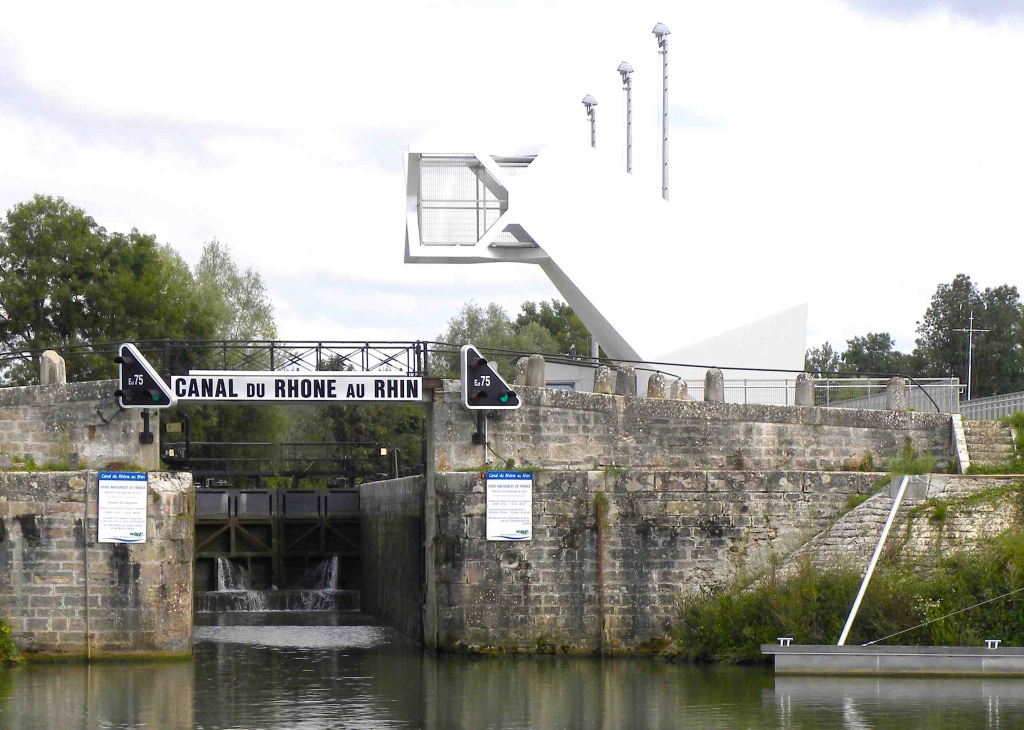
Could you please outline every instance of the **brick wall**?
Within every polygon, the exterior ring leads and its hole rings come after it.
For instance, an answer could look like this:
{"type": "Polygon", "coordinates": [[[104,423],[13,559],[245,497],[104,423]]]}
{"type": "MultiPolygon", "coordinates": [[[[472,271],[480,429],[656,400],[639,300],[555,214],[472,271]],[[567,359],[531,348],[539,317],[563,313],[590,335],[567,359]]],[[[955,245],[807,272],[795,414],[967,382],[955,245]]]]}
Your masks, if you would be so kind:
{"type": "Polygon", "coordinates": [[[433,534],[428,601],[436,601],[436,624],[428,626],[427,643],[449,651],[596,651],[602,645],[599,617],[595,500],[600,492],[607,501],[603,551],[604,567],[605,649],[609,651],[650,651],[661,647],[680,595],[731,581],[742,573],[765,569],[770,555],[789,552],[826,527],[846,506],[849,493],[870,493],[886,475],[878,473],[780,471],[685,471],[647,470],[545,471],[535,475],[533,506],[534,537],[529,543],[489,542],[485,539],[485,485],[478,473],[438,473],[433,476],[435,502],[426,532],[433,534]]]}
{"type": "MultiPolygon", "coordinates": [[[[139,435],[144,429],[140,410],[120,410],[115,401],[116,380],[94,382],[21,387],[0,389],[0,469],[12,469],[12,457],[30,458],[40,466],[62,462],[73,468],[105,468],[113,461],[146,469],[159,469],[158,444],[140,445],[139,435]]],[[[155,435],[159,429],[158,411],[152,411],[151,430],[155,435]]]]}
{"type": "Polygon", "coordinates": [[[517,411],[500,411],[486,423],[490,450],[470,443],[477,419],[460,406],[457,389],[436,392],[433,419],[436,470],[443,472],[479,468],[486,462],[500,465],[506,460],[549,468],[597,469],[607,466],[638,468],[761,470],[838,470],[859,468],[868,456],[877,468],[901,453],[908,438],[918,453],[935,455],[942,469],[951,458],[951,427],[949,414],[712,403],[615,396],[517,386],[525,405],[517,411]]]}
{"type": "Polygon", "coordinates": [[[400,479],[361,484],[360,489],[360,529],[362,573],[361,609],[409,638],[420,641],[423,635],[422,609],[423,605],[423,504],[424,476],[413,476],[400,479]]]}
{"type": "Polygon", "coordinates": [[[90,628],[92,656],[161,655],[187,655],[191,653],[192,611],[192,555],[194,500],[190,474],[149,473],[149,507],[146,544],[96,544],[97,473],[91,471],[34,473],[14,472],[0,473],[0,616],[8,621],[18,647],[28,655],[84,656],[85,652],[85,548],[88,539],[90,628]],[[90,516],[86,533],[84,518],[85,488],[89,488],[90,516]]]}

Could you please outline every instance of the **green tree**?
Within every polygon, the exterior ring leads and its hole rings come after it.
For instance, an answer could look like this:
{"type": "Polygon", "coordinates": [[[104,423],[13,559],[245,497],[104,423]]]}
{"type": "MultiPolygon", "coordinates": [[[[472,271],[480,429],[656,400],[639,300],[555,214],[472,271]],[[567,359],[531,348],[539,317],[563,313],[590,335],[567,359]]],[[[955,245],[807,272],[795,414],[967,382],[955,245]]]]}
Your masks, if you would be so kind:
{"type": "MultiPolygon", "coordinates": [[[[33,200],[14,206],[0,223],[0,339],[6,352],[48,347],[59,350],[88,343],[169,338],[205,338],[214,332],[215,314],[197,291],[188,267],[177,253],[134,228],[129,234],[109,233],[82,210],[57,197],[36,195],[33,200]]],[[[70,379],[83,380],[111,377],[115,367],[108,356],[65,355],[70,379]]],[[[4,373],[11,384],[32,382],[36,364],[28,363],[4,373]]]]}
{"type": "Polygon", "coordinates": [[[1008,284],[981,290],[965,274],[958,274],[951,283],[939,285],[923,318],[918,324],[917,354],[930,375],[959,377],[962,383],[967,383],[968,333],[959,331],[969,327],[971,313],[974,318],[974,328],[989,331],[975,334],[973,348],[972,397],[1024,390],[1024,318],[1017,288],[1008,284]]]}
{"type": "Polygon", "coordinates": [[[844,365],[841,355],[826,341],[823,345],[807,350],[805,356],[805,371],[817,377],[825,377],[829,374],[841,371],[844,365]]]}
{"type": "Polygon", "coordinates": [[[524,302],[513,326],[518,333],[536,322],[554,336],[557,346],[556,352],[563,354],[576,354],[584,356],[589,354],[590,335],[586,327],[569,305],[562,301],[553,298],[550,302],[524,302]]]}
{"type": "MultiPolygon", "coordinates": [[[[456,348],[468,343],[480,347],[542,353],[558,353],[558,343],[554,335],[540,323],[535,321],[526,321],[521,325],[514,325],[507,313],[500,305],[493,303],[484,308],[471,301],[463,305],[456,316],[450,319],[446,331],[437,336],[438,341],[452,345],[454,349],[436,354],[430,363],[434,374],[450,377],[458,377],[458,352],[456,348]]],[[[497,359],[500,373],[507,378],[511,373],[513,358],[497,355],[497,359]]]]}
{"type": "MultiPolygon", "coordinates": [[[[261,275],[251,268],[241,271],[231,255],[230,248],[214,239],[204,245],[194,276],[197,296],[213,314],[212,338],[238,341],[233,348],[226,350],[226,361],[217,364],[228,369],[270,369],[269,359],[261,347],[247,347],[244,343],[256,340],[273,340],[277,338],[277,328],[267,287],[261,275]]],[[[283,406],[267,405],[206,404],[181,407],[181,412],[190,416],[193,438],[198,441],[278,442],[284,439],[290,428],[288,412],[283,406]]]]}
{"type": "Polygon", "coordinates": [[[870,333],[862,337],[857,336],[847,341],[847,350],[842,354],[843,367],[853,373],[895,374],[909,371],[910,357],[894,349],[896,343],[888,332],[870,333]]]}

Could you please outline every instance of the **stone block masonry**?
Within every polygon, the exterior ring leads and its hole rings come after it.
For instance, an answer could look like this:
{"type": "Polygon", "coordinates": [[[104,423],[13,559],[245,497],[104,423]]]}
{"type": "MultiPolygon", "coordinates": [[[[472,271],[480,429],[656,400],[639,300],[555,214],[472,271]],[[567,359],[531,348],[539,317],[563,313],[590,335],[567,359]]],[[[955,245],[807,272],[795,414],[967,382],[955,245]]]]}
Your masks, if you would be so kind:
{"type": "Polygon", "coordinates": [[[363,483],[360,487],[360,531],[363,584],[361,594],[362,610],[409,638],[419,642],[423,636],[422,618],[424,573],[423,514],[425,478],[420,475],[379,482],[363,483]]]}
{"type": "Polygon", "coordinates": [[[497,412],[487,423],[488,448],[471,443],[477,421],[460,406],[457,389],[435,393],[433,421],[436,467],[439,472],[478,469],[487,462],[505,468],[505,462],[549,468],[590,469],[608,467],[629,468],[757,470],[843,470],[883,466],[903,451],[907,439],[918,454],[935,456],[941,470],[952,460],[949,414],[735,404],[628,397],[519,386],[523,407],[519,410],[497,412]]]}
{"type": "Polygon", "coordinates": [[[846,507],[849,494],[869,494],[888,476],[880,473],[784,471],[710,471],[636,469],[596,471],[542,471],[535,475],[533,502],[533,539],[529,542],[488,542],[485,538],[485,484],[479,473],[436,473],[433,478],[435,506],[427,534],[434,534],[431,550],[433,590],[428,589],[428,616],[436,612],[436,624],[427,626],[426,642],[442,650],[478,652],[538,651],[607,652],[656,651],[664,645],[681,596],[728,583],[743,574],[754,574],[766,568],[771,555],[785,555],[828,526],[846,507]],[[602,547],[598,545],[595,504],[600,499],[606,505],[602,547]],[[603,591],[598,572],[598,549],[603,550],[603,591]]]}
{"type": "Polygon", "coordinates": [[[88,651],[95,657],[190,655],[192,636],[192,570],[194,498],[190,474],[150,473],[146,544],[99,544],[96,540],[97,471],[0,473],[0,616],[8,622],[18,648],[28,656],[84,657],[88,651]],[[86,549],[88,553],[89,648],[86,644],[86,549]],[[85,489],[89,490],[89,520],[85,520],[85,489]]]}
{"type": "MultiPolygon", "coordinates": [[[[115,399],[116,380],[69,384],[57,383],[46,385],[0,389],[0,454],[5,465],[15,457],[32,460],[39,466],[62,464],[71,469],[90,468],[103,469],[112,463],[138,466],[143,469],[154,470],[159,468],[158,444],[141,444],[139,437],[144,428],[140,409],[120,410],[115,399]]],[[[159,429],[159,416],[151,418],[151,431],[155,434],[159,429]]],[[[1,468],[18,468],[16,463],[1,468]]]]}

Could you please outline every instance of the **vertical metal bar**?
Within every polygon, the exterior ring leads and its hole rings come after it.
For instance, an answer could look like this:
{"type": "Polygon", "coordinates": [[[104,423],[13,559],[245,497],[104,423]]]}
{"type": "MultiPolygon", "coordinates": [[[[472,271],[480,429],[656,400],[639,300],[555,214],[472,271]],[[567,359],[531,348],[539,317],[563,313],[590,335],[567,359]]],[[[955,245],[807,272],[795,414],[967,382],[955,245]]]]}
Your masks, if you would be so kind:
{"type": "Polygon", "coordinates": [[[270,342],[270,369],[271,371],[275,370],[274,342],[270,342]]]}
{"type": "Polygon", "coordinates": [[[662,193],[664,200],[669,200],[669,148],[668,115],[668,43],[667,36],[662,36],[661,41],[663,61],[663,88],[662,111],[662,193]]]}
{"type": "Polygon", "coordinates": [[[904,476],[876,546],[859,590],[839,640],[837,646],[844,646],[872,576],[890,529],[902,500],[910,477],[904,476]]]}
{"type": "Polygon", "coordinates": [[[626,165],[627,173],[631,174],[632,170],[632,91],[631,76],[626,76],[626,165]]]}
{"type": "Polygon", "coordinates": [[[83,548],[84,568],[83,572],[84,578],[85,612],[85,642],[87,663],[91,658],[91,635],[89,576],[89,557],[88,553],[90,532],[89,527],[89,509],[90,505],[89,494],[89,485],[91,478],[87,472],[85,482],[84,505],[84,539],[83,548]]]}

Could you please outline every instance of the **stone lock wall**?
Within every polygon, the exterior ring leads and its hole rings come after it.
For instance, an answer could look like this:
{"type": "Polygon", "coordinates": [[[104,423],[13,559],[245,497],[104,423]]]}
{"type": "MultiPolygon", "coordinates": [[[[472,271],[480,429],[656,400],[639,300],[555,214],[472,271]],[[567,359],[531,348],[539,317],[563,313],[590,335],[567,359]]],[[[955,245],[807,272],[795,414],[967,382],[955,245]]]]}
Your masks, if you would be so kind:
{"type": "Polygon", "coordinates": [[[409,638],[420,642],[423,635],[422,611],[424,574],[423,507],[425,480],[421,475],[360,485],[360,534],[363,584],[360,597],[362,610],[409,638]]]}
{"type": "Polygon", "coordinates": [[[75,657],[86,656],[86,607],[85,555],[88,550],[90,643],[92,656],[190,655],[192,637],[192,565],[194,498],[190,474],[150,473],[146,544],[102,544],[96,542],[97,473],[93,471],[32,473],[18,472],[0,473],[0,618],[7,620],[19,650],[28,655],[75,657]],[[85,519],[85,489],[89,490],[89,520],[85,519]]]}
{"type": "Polygon", "coordinates": [[[458,471],[511,460],[517,465],[533,465],[549,468],[592,469],[605,467],[740,470],[845,470],[865,467],[868,458],[876,468],[902,453],[907,439],[918,454],[934,455],[942,468],[952,458],[950,414],[735,404],[628,397],[517,386],[524,404],[520,410],[496,412],[487,422],[488,449],[471,443],[477,420],[459,404],[458,388],[435,393],[433,426],[437,471],[458,471]]]}
{"type": "Polygon", "coordinates": [[[850,494],[869,494],[889,479],[876,469],[902,453],[908,441],[917,454],[931,454],[943,465],[952,460],[950,415],[901,411],[860,411],[798,406],[745,405],[609,395],[517,386],[524,407],[487,418],[487,447],[471,443],[477,420],[461,407],[456,387],[436,392],[429,427],[435,457],[428,475],[425,513],[428,556],[425,622],[426,643],[448,651],[652,651],[663,645],[680,596],[766,569],[772,556],[785,556],[828,527],[846,508],[850,494]],[[521,544],[485,540],[486,498],[482,471],[535,465],[532,541],[521,544]],[[596,508],[605,504],[599,545],[596,508]]]}
{"type": "Polygon", "coordinates": [[[664,645],[680,596],[731,581],[742,573],[763,570],[772,554],[785,555],[826,527],[846,508],[848,495],[871,493],[888,475],[877,473],[845,472],[676,471],[674,470],[542,471],[534,477],[532,542],[487,542],[485,530],[486,499],[484,481],[479,473],[436,473],[432,546],[436,627],[428,627],[427,642],[447,651],[655,651],[664,645]],[[606,504],[601,546],[598,542],[596,501],[606,504]],[[598,569],[598,552],[602,551],[603,581],[598,569]],[[603,602],[604,626],[599,621],[603,602]]]}
{"type": "MultiPolygon", "coordinates": [[[[139,436],[143,431],[143,419],[139,409],[120,410],[115,399],[116,380],[66,384],[59,382],[47,385],[0,389],[0,469],[18,468],[14,458],[31,459],[39,466],[61,463],[71,469],[89,468],[104,469],[111,463],[137,466],[143,469],[155,470],[159,468],[158,444],[140,444],[139,436]]],[[[159,411],[152,411],[150,430],[156,435],[159,430],[159,411]]]]}

